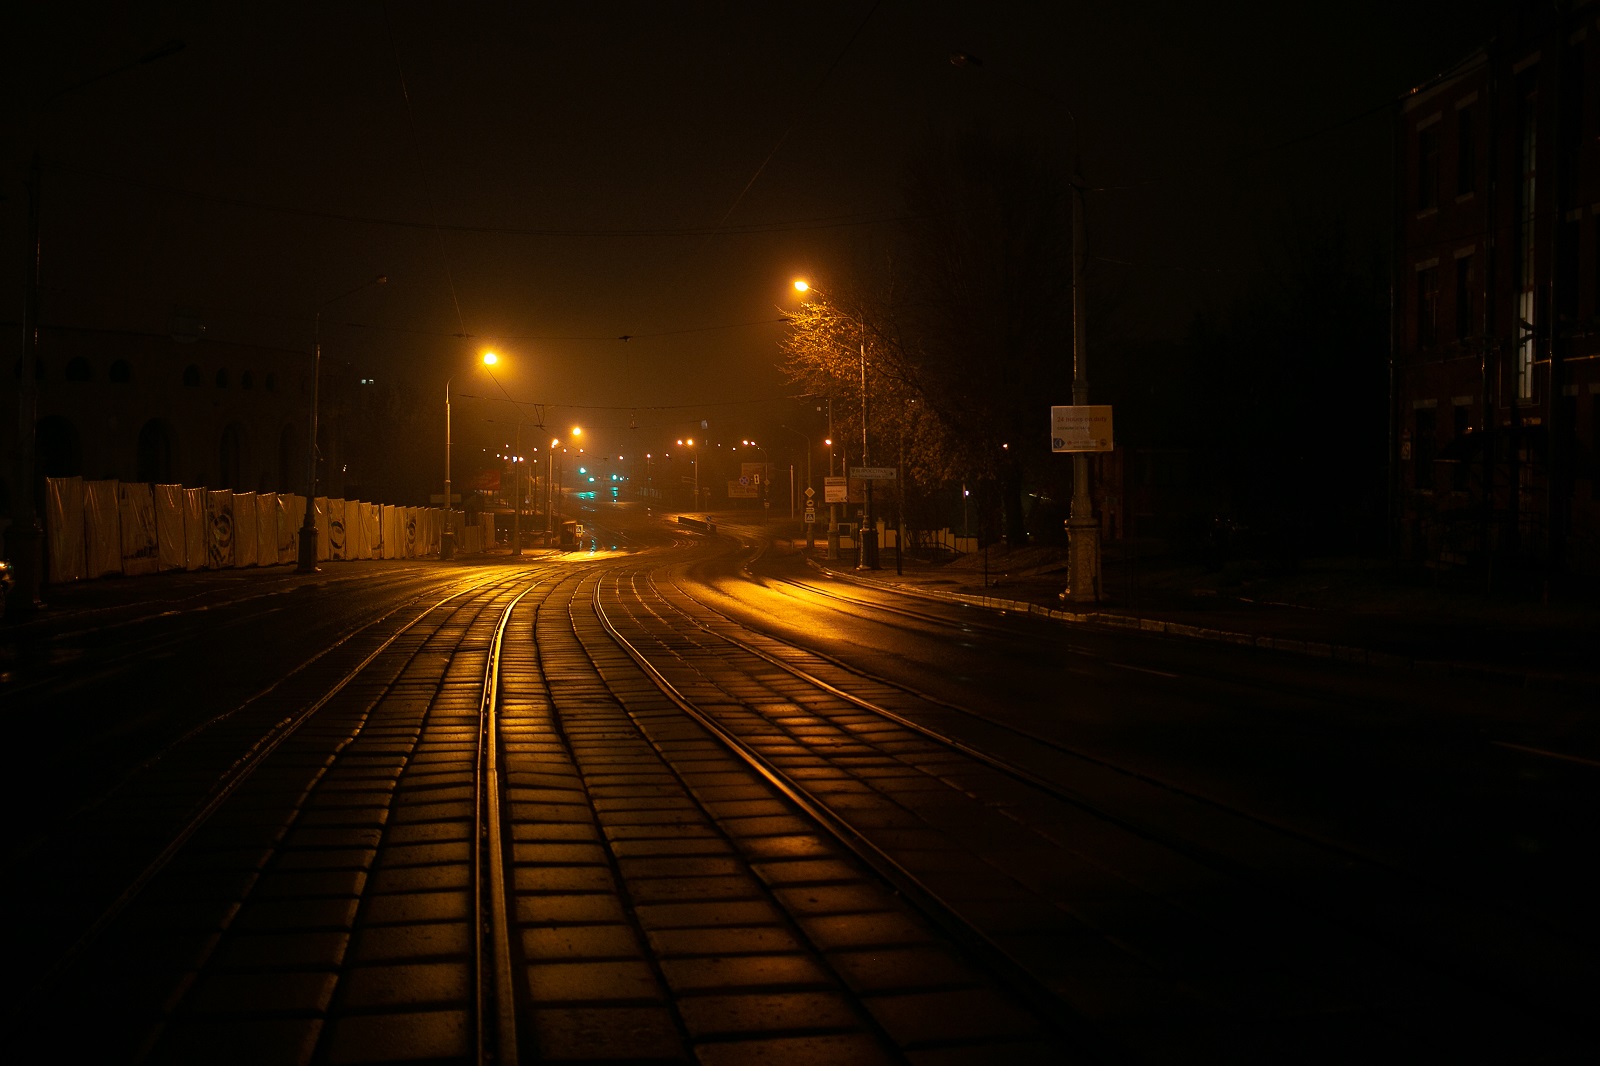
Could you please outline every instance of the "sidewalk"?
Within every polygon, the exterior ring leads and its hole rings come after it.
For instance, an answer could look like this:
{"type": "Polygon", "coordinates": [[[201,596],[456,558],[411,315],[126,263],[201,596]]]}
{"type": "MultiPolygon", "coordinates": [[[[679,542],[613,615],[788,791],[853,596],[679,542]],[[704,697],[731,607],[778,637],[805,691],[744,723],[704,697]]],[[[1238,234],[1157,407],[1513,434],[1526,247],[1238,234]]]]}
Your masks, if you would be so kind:
{"type": "Polygon", "coordinates": [[[990,547],[986,560],[981,553],[936,562],[902,557],[899,575],[893,550],[882,552],[878,571],[857,571],[852,550],[829,564],[819,542],[811,564],[852,580],[996,608],[1043,614],[1077,624],[1160,633],[1182,638],[1225,642],[1437,676],[1600,696],[1600,603],[1576,600],[1549,604],[1458,589],[1443,589],[1398,579],[1384,563],[1344,558],[1306,560],[1289,572],[1241,561],[1216,570],[1157,558],[1126,558],[1116,546],[1103,561],[1104,602],[1069,604],[1060,597],[1068,581],[1064,549],[990,547]]]}

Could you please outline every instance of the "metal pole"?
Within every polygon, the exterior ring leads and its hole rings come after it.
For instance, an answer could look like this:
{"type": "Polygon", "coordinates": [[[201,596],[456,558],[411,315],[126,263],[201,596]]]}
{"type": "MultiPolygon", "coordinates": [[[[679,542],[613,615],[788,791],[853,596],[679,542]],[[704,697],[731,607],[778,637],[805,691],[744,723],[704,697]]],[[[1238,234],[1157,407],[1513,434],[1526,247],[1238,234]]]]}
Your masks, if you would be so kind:
{"type": "Polygon", "coordinates": [[[896,571],[897,575],[903,574],[902,556],[903,552],[903,543],[906,533],[904,515],[904,498],[905,492],[904,469],[904,431],[902,422],[899,444],[899,454],[896,473],[897,489],[897,538],[895,552],[896,571]]]}
{"type": "MultiPolygon", "coordinates": [[[[1099,529],[1093,513],[1089,489],[1089,467],[1087,453],[1076,451],[1073,455],[1073,494],[1067,523],[1069,555],[1069,585],[1062,597],[1070,602],[1096,602],[1101,599],[1101,579],[1099,529]]],[[[1072,185],[1072,216],[1073,406],[1085,406],[1089,403],[1086,357],[1086,327],[1082,278],[1085,253],[1085,235],[1081,180],[1075,176],[1072,185]]]]}
{"type": "MultiPolygon", "coordinates": [[[[876,530],[872,512],[874,480],[869,478],[866,482],[864,510],[858,544],[858,569],[878,569],[876,530]]],[[[861,322],[862,336],[860,347],[862,438],[861,463],[863,467],[870,465],[868,443],[868,395],[866,367],[865,327],[863,318],[861,322]]]]}
{"type": "Polygon", "coordinates": [[[546,491],[546,531],[545,547],[549,546],[550,535],[553,531],[553,515],[552,511],[554,467],[556,442],[552,441],[547,464],[546,491]]]}
{"type": "MultiPolygon", "coordinates": [[[[829,509],[829,519],[827,537],[828,544],[826,557],[829,561],[839,559],[839,542],[838,503],[830,501],[828,505],[829,509]]],[[[833,451],[834,427],[832,399],[828,398],[828,420],[830,459],[827,477],[832,478],[834,474],[834,456],[833,451]]]]}
{"type": "Polygon", "coordinates": [[[37,465],[37,430],[40,362],[39,347],[39,308],[42,250],[40,216],[42,191],[39,144],[42,118],[47,107],[63,97],[141,65],[150,64],[184,49],[185,43],[174,39],[135,59],[69,85],[35,103],[22,116],[34,146],[25,183],[27,239],[23,276],[21,359],[19,368],[17,441],[12,516],[4,538],[5,553],[12,565],[14,578],[4,605],[9,618],[32,614],[46,607],[40,595],[44,580],[44,530],[39,518],[35,495],[41,478],[37,465]]]}
{"type": "Polygon", "coordinates": [[[317,570],[316,562],[317,534],[315,520],[316,477],[320,374],[320,318],[323,310],[335,303],[375,285],[387,284],[387,276],[380,276],[324,302],[315,312],[313,339],[313,368],[309,421],[306,491],[306,504],[302,526],[298,534],[297,555],[297,573],[311,573],[317,570]]]}
{"type": "Polygon", "coordinates": [[[319,403],[320,361],[320,324],[321,308],[314,315],[313,368],[309,423],[309,432],[306,485],[306,498],[303,522],[298,534],[297,557],[297,573],[311,573],[316,571],[316,552],[317,536],[314,518],[316,474],[317,430],[319,403]]]}
{"type": "Polygon", "coordinates": [[[451,419],[450,386],[452,378],[447,378],[445,390],[446,425],[446,456],[444,490],[444,526],[441,538],[440,560],[445,562],[454,558],[454,542],[452,504],[451,461],[451,419]]]}
{"type": "Polygon", "coordinates": [[[523,487],[522,462],[520,444],[520,433],[521,423],[520,418],[516,427],[513,460],[512,458],[514,502],[512,541],[511,553],[514,557],[521,555],[520,522],[522,506],[523,487]]]}
{"type": "Polygon", "coordinates": [[[36,509],[35,496],[38,472],[36,462],[39,348],[39,299],[41,258],[40,215],[40,156],[36,149],[32,156],[27,184],[28,237],[24,279],[22,357],[19,369],[16,481],[11,522],[6,534],[6,550],[15,569],[15,578],[5,605],[10,618],[44,608],[40,593],[43,584],[44,534],[36,509]]]}

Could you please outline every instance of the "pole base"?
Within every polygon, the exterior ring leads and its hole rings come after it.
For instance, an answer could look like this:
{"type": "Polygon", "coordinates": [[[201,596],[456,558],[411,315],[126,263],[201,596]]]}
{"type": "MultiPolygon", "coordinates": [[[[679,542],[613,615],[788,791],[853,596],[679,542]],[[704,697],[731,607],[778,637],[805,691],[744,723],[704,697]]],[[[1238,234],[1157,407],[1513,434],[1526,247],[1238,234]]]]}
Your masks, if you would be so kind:
{"type": "Polygon", "coordinates": [[[1101,576],[1100,530],[1098,521],[1091,517],[1085,518],[1069,518],[1065,524],[1068,535],[1068,588],[1061,594],[1064,601],[1075,603],[1094,603],[1103,599],[1101,576]]]}
{"type": "Polygon", "coordinates": [[[858,531],[860,542],[858,569],[869,570],[876,570],[880,568],[877,534],[877,529],[868,527],[858,531]]]}
{"type": "Polygon", "coordinates": [[[315,573],[318,569],[316,564],[317,534],[315,527],[302,526],[298,532],[297,541],[297,573],[315,573]]]}
{"type": "Polygon", "coordinates": [[[15,522],[8,528],[5,538],[6,553],[11,564],[12,584],[5,590],[4,615],[14,618],[27,617],[44,609],[45,604],[40,595],[43,583],[43,530],[36,519],[30,522],[15,522]]]}
{"type": "Polygon", "coordinates": [[[455,556],[455,547],[453,530],[445,530],[441,535],[440,561],[451,561],[455,556]]]}

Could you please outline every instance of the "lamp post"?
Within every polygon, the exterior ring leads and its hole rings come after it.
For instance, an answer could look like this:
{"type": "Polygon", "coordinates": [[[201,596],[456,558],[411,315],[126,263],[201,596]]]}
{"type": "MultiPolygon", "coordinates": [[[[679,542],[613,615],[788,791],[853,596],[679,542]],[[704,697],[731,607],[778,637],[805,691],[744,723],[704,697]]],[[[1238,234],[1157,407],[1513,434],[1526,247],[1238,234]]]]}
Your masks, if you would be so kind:
{"type": "MultiPolygon", "coordinates": [[[[873,479],[868,478],[866,483],[864,508],[860,527],[857,569],[878,569],[876,531],[872,514],[873,492],[873,479]]],[[[868,426],[869,422],[869,400],[866,353],[866,331],[864,315],[858,311],[856,317],[859,330],[859,351],[862,445],[860,462],[863,467],[869,466],[868,426]]],[[[837,524],[830,504],[830,532],[829,559],[837,558],[837,524]]],[[[817,291],[804,279],[793,282],[797,292],[817,291]]],[[[832,434],[831,399],[830,401],[830,439],[832,434]]]]}
{"type": "MultiPolygon", "coordinates": [[[[1101,549],[1098,523],[1094,517],[1089,488],[1088,454],[1080,451],[1073,453],[1073,493],[1067,522],[1068,542],[1068,587],[1062,597],[1070,602],[1097,602],[1101,597],[1101,549]]],[[[1072,236],[1073,406],[1082,407],[1089,403],[1086,357],[1086,335],[1082,278],[1085,249],[1084,217],[1081,180],[1075,172],[1072,184],[1072,236]]]]}
{"type": "MultiPolygon", "coordinates": [[[[455,554],[452,500],[451,457],[452,437],[450,388],[454,374],[447,378],[445,389],[446,441],[444,492],[445,523],[441,536],[440,561],[452,560],[455,554]]],[[[492,366],[498,363],[498,355],[491,351],[483,353],[481,361],[484,366],[492,366]]]]}
{"type": "Polygon", "coordinates": [[[545,546],[548,547],[551,534],[553,530],[553,517],[552,508],[554,469],[555,452],[560,443],[559,438],[552,438],[547,460],[547,465],[545,511],[546,515],[545,546]]]}
{"type": "MultiPolygon", "coordinates": [[[[1068,534],[1068,588],[1060,595],[1069,602],[1095,602],[1101,599],[1101,555],[1098,524],[1094,517],[1088,482],[1089,472],[1088,455],[1083,452],[1073,452],[1073,493],[1066,526],[1068,534]]],[[[1066,115],[1072,126],[1073,174],[1071,180],[1072,232],[1073,406],[1085,406],[1089,403],[1083,285],[1086,240],[1084,223],[1083,184],[1079,168],[1080,160],[1075,113],[1053,94],[1039,93],[1066,115]]],[[[957,51],[949,57],[951,64],[959,68],[981,68],[984,63],[969,53],[957,51]]],[[[1041,92],[1032,86],[1024,86],[1036,92],[1041,92]]]]}
{"type": "Polygon", "coordinates": [[[521,454],[520,438],[521,420],[516,423],[512,451],[504,458],[509,469],[512,495],[513,519],[510,554],[514,557],[521,556],[521,537],[520,522],[523,498],[524,464],[527,458],[521,454]]]}
{"type": "Polygon", "coordinates": [[[698,466],[698,460],[694,439],[679,439],[677,443],[690,449],[691,463],[694,478],[693,482],[694,500],[691,510],[699,511],[698,466]]]}
{"type": "MultiPolygon", "coordinates": [[[[812,451],[811,438],[785,425],[780,427],[790,434],[798,437],[804,441],[806,446],[806,487],[814,492],[814,488],[812,480],[811,455],[812,451]]],[[[807,545],[808,552],[813,547],[812,530],[812,523],[806,523],[807,545]]],[[[793,501],[791,497],[791,521],[793,518],[793,501]]],[[[811,498],[808,498],[808,506],[811,498]]]]}
{"type": "Polygon", "coordinates": [[[15,471],[16,481],[11,503],[11,518],[4,537],[4,554],[10,561],[13,580],[5,594],[5,613],[14,618],[44,610],[41,592],[45,575],[45,533],[34,496],[38,484],[37,437],[40,379],[42,375],[39,328],[41,273],[44,247],[41,234],[42,177],[40,143],[46,112],[58,100],[142,65],[149,65],[183,50],[186,43],[174,39],[135,59],[86,77],[37,99],[24,98],[19,115],[22,136],[34,144],[23,187],[26,206],[26,242],[22,279],[21,324],[21,354],[18,371],[15,471]]]}
{"type": "Polygon", "coordinates": [[[748,447],[754,448],[762,454],[763,458],[762,470],[760,478],[760,497],[762,509],[763,525],[767,523],[767,512],[770,506],[769,477],[768,469],[771,465],[770,456],[765,448],[753,440],[742,440],[742,444],[748,447]]]}
{"type": "MultiPolygon", "coordinates": [[[[828,501],[829,515],[826,560],[837,560],[839,556],[839,539],[838,506],[836,502],[828,501]]],[[[827,477],[834,477],[834,452],[832,402],[831,397],[828,401],[828,436],[825,441],[829,448],[830,457],[827,477]]]]}
{"type": "Polygon", "coordinates": [[[311,389],[305,506],[303,522],[298,534],[296,572],[303,574],[316,572],[317,533],[315,521],[317,438],[319,407],[320,357],[320,319],[323,311],[334,303],[372,287],[387,284],[387,276],[380,275],[374,279],[324,302],[316,308],[314,317],[311,389]]]}
{"type": "MultiPolygon", "coordinates": [[[[546,484],[546,547],[548,547],[551,536],[554,532],[554,506],[559,503],[559,493],[555,492],[556,460],[556,451],[561,445],[561,438],[552,438],[548,460],[546,484]]],[[[581,427],[573,427],[568,439],[579,437],[582,433],[581,427]]]]}

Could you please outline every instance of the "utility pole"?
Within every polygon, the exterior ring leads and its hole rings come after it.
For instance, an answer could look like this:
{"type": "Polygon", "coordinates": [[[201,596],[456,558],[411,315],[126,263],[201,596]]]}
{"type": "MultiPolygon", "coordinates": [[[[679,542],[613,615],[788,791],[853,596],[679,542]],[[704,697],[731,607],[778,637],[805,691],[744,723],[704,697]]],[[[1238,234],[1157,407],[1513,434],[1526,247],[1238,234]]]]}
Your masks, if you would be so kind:
{"type": "MultiPolygon", "coordinates": [[[[1062,598],[1073,603],[1096,602],[1101,599],[1101,559],[1098,524],[1094,516],[1089,488],[1089,464],[1087,452],[1073,452],[1073,491],[1067,527],[1069,585],[1062,598]]],[[[1086,407],[1089,402],[1087,370],[1085,304],[1082,280],[1085,254],[1085,232],[1081,179],[1075,174],[1072,183],[1072,279],[1073,367],[1072,403],[1076,407],[1086,407]]]]}

